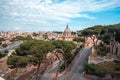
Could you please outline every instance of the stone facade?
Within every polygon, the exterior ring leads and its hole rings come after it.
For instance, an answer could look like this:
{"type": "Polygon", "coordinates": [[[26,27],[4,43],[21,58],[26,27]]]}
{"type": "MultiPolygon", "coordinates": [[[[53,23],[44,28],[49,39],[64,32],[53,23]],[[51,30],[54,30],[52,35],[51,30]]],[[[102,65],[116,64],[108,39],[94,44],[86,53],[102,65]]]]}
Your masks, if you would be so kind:
{"type": "Polygon", "coordinates": [[[115,41],[114,42],[110,42],[110,52],[118,56],[120,60],[120,43],[115,41]]]}
{"type": "Polygon", "coordinates": [[[75,38],[75,37],[76,36],[71,34],[71,30],[69,28],[67,24],[65,31],[64,29],[64,31],[60,36],[59,34],[58,40],[62,40],[71,41],[75,38]]]}

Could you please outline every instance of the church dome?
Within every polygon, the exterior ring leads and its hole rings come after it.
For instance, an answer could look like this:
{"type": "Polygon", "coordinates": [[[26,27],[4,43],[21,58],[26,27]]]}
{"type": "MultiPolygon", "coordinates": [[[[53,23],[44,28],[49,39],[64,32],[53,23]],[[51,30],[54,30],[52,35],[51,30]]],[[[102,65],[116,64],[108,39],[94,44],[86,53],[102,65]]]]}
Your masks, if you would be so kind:
{"type": "Polygon", "coordinates": [[[65,30],[63,31],[66,32],[71,32],[69,28],[68,29],[68,25],[67,25],[65,30]]]}

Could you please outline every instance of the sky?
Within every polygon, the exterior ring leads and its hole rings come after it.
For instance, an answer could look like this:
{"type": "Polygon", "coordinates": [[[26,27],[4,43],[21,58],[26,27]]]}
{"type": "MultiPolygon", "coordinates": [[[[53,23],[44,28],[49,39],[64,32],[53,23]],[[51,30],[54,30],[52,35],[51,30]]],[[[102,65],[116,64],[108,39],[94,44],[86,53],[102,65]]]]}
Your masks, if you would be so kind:
{"type": "Polygon", "coordinates": [[[120,0],[0,0],[0,31],[15,31],[26,32],[45,31],[63,31],[68,23],[69,27],[72,31],[81,30],[85,28],[90,27],[96,25],[107,25],[120,23],[120,0]]]}

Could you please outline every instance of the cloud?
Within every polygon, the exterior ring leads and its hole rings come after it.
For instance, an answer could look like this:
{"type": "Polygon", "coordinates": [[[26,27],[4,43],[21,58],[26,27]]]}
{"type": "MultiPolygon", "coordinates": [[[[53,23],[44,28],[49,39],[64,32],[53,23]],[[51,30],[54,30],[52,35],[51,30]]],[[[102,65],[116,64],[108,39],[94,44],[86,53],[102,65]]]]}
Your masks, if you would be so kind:
{"type": "Polygon", "coordinates": [[[21,27],[19,26],[15,26],[13,27],[14,31],[20,31],[21,29],[21,27]]]}
{"type": "Polygon", "coordinates": [[[4,27],[5,29],[3,30],[8,31],[21,31],[22,30],[22,26],[20,26],[14,25],[13,27],[11,24],[8,28],[8,26],[4,27]],[[11,30],[10,28],[11,26],[11,30]]]}
{"type": "Polygon", "coordinates": [[[30,23],[43,25],[50,24],[48,25],[58,24],[62,24],[70,22],[72,19],[77,18],[86,18],[91,20],[95,19],[95,17],[85,13],[86,12],[96,12],[113,8],[118,7],[120,6],[120,0],[61,0],[63,1],[57,0],[2,0],[0,4],[1,4],[0,9],[1,7],[0,11],[1,10],[7,15],[8,15],[13,18],[17,21],[23,23],[30,23]]]}

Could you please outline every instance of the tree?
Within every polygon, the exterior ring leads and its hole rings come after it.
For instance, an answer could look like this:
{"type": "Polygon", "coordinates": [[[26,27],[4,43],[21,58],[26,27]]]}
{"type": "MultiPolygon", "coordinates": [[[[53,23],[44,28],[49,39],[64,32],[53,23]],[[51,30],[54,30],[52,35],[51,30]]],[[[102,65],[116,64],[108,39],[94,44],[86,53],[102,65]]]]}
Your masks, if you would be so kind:
{"type": "Polygon", "coordinates": [[[9,56],[7,61],[7,65],[8,64],[10,68],[16,68],[16,74],[18,72],[18,68],[22,68],[27,66],[28,62],[28,58],[27,58],[23,56],[11,55],[13,56],[9,56]]]}
{"type": "MultiPolygon", "coordinates": [[[[62,62],[60,59],[59,55],[58,57],[58,52],[59,54],[62,53],[60,54],[64,53],[62,49],[55,49],[54,52],[53,52],[58,59],[59,61],[59,65],[57,66],[60,66],[62,62]]],[[[55,78],[55,80],[57,79],[60,67],[57,69],[57,70],[55,78]]]]}
{"type": "MultiPolygon", "coordinates": [[[[67,65],[72,61],[72,58],[73,60],[71,52],[76,46],[73,42],[65,41],[57,41],[53,40],[49,41],[36,40],[32,39],[33,40],[29,40],[22,43],[19,47],[20,48],[17,48],[14,54],[11,55],[16,56],[24,57],[28,59],[29,63],[26,64],[30,64],[35,65],[37,66],[36,79],[38,79],[39,70],[40,70],[39,68],[41,64],[41,63],[45,63],[46,61],[46,55],[48,52],[52,52],[57,49],[59,50],[63,50],[60,52],[63,56],[63,59],[65,63],[66,69],[67,65]]],[[[17,63],[14,63],[14,67],[17,67],[16,64],[17,63]]],[[[20,61],[18,60],[18,61],[16,60],[18,62],[20,61]]],[[[16,58],[18,59],[19,59],[20,58],[16,58]]],[[[47,66],[46,67],[47,69],[47,66]]]]}
{"type": "Polygon", "coordinates": [[[10,51],[6,50],[5,49],[4,53],[8,53],[10,51]]]}
{"type": "Polygon", "coordinates": [[[0,38],[0,41],[5,41],[5,39],[4,38],[0,38]]]}
{"type": "Polygon", "coordinates": [[[120,64],[118,63],[117,63],[114,69],[116,71],[120,71],[120,64]]]}
{"type": "Polygon", "coordinates": [[[83,36],[86,36],[91,38],[93,42],[95,48],[97,45],[98,39],[100,36],[100,34],[102,26],[97,25],[99,26],[95,26],[93,27],[87,28],[82,31],[81,32],[83,36]],[[97,41],[94,40],[97,39],[97,41]]]}
{"type": "Polygon", "coordinates": [[[7,62],[8,65],[10,65],[10,68],[16,68],[21,67],[19,68],[25,67],[26,67],[26,66],[28,62],[28,58],[22,56],[12,55],[13,56],[9,56],[7,62]]]}
{"type": "Polygon", "coordinates": [[[0,58],[1,58],[7,55],[7,54],[4,53],[3,55],[0,51],[0,58]]]}
{"type": "Polygon", "coordinates": [[[111,39],[111,34],[106,32],[107,33],[105,33],[102,35],[101,36],[99,39],[101,39],[104,43],[109,44],[111,39]]]}
{"type": "Polygon", "coordinates": [[[0,45],[2,45],[2,41],[0,41],[0,45]]]}
{"type": "MultiPolygon", "coordinates": [[[[108,40],[110,35],[111,36],[111,38],[115,38],[116,41],[120,42],[120,35],[119,34],[120,34],[120,23],[117,24],[113,24],[113,25],[104,25],[103,27],[102,25],[96,25],[96,26],[90,27],[83,30],[82,31],[79,31],[78,35],[79,33],[82,34],[83,36],[89,36],[89,37],[93,35],[95,35],[97,38],[99,38],[99,39],[103,39],[103,38],[108,37],[108,39],[106,38],[108,40]],[[103,37],[103,38],[100,37],[103,37]]],[[[108,41],[104,41],[108,43],[108,41]]],[[[110,41],[110,40],[109,41],[110,41]]]]}
{"type": "Polygon", "coordinates": [[[71,52],[75,47],[76,49],[76,45],[74,43],[67,41],[62,41],[56,40],[58,41],[52,41],[52,42],[56,49],[60,49],[58,50],[60,54],[61,53],[63,55],[64,65],[62,66],[65,66],[65,70],[69,64],[70,64],[73,59],[72,57],[74,56],[71,54],[71,52]]]}
{"type": "Polygon", "coordinates": [[[34,33],[33,32],[33,36],[35,36],[35,37],[39,35],[40,34],[34,33]]]}
{"type": "Polygon", "coordinates": [[[3,57],[1,52],[0,54],[0,58],[2,58],[3,57]]]}
{"type": "Polygon", "coordinates": [[[7,44],[3,43],[5,44],[2,44],[2,47],[5,48],[7,47],[7,44]]]}
{"type": "Polygon", "coordinates": [[[50,52],[54,50],[54,47],[52,43],[48,41],[44,41],[34,40],[29,40],[20,45],[20,47],[16,49],[16,55],[20,56],[24,56],[28,58],[29,58],[30,64],[37,65],[36,79],[38,79],[38,75],[39,69],[41,63],[45,63],[44,62],[46,58],[46,53],[50,52]]]}
{"type": "Polygon", "coordinates": [[[45,40],[48,39],[48,36],[46,32],[43,36],[43,37],[45,40]]]}
{"type": "Polygon", "coordinates": [[[31,62],[35,65],[37,65],[37,71],[36,76],[36,80],[38,80],[39,68],[41,63],[45,61],[42,60],[45,60],[46,57],[42,50],[43,49],[39,49],[42,47],[38,46],[36,46],[30,51],[33,53],[31,58],[31,62]]]}
{"type": "Polygon", "coordinates": [[[115,36],[115,40],[119,42],[120,42],[120,29],[118,30],[117,30],[115,35],[113,36],[115,36]]]}
{"type": "Polygon", "coordinates": [[[0,58],[4,57],[8,54],[4,53],[1,53],[0,51],[0,58]]]}
{"type": "Polygon", "coordinates": [[[73,41],[80,42],[85,42],[85,39],[83,38],[77,37],[73,39],[73,41]]]}
{"type": "Polygon", "coordinates": [[[86,73],[96,75],[102,77],[104,77],[106,73],[105,72],[105,71],[98,68],[95,64],[91,64],[85,63],[84,67],[85,65],[85,69],[86,73]]]}
{"type": "Polygon", "coordinates": [[[25,37],[25,40],[32,40],[32,37],[29,35],[25,37]]]}

